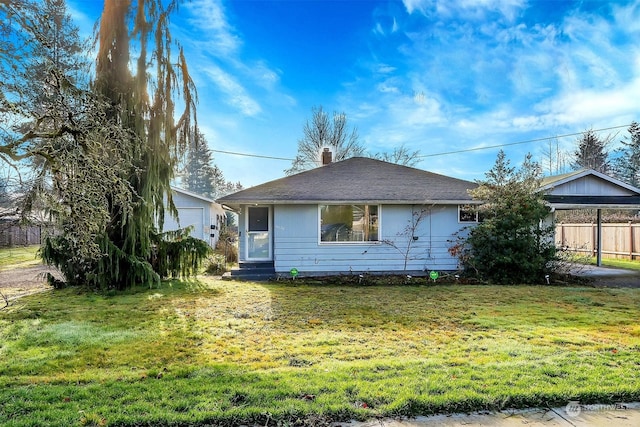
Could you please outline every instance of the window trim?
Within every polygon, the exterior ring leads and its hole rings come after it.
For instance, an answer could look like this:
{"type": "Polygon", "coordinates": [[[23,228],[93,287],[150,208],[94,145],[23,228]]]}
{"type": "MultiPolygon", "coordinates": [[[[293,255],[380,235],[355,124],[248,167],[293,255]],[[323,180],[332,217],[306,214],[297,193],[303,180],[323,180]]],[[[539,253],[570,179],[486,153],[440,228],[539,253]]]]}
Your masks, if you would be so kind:
{"type": "Polygon", "coordinates": [[[317,237],[318,245],[361,245],[378,245],[382,243],[381,236],[381,227],[382,205],[378,204],[358,203],[337,203],[325,203],[317,205],[317,211],[318,215],[317,220],[317,237]],[[378,211],[377,214],[378,236],[378,240],[372,241],[363,240],[361,241],[322,241],[322,206],[359,206],[376,206],[378,211]]]}

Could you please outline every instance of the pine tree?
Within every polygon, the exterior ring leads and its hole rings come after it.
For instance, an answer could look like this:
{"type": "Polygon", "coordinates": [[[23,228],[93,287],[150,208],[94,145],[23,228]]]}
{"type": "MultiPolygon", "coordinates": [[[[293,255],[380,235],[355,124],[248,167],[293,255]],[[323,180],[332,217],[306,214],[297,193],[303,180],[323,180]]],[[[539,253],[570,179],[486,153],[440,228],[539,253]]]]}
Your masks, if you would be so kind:
{"type": "Polygon", "coordinates": [[[571,165],[574,169],[587,168],[592,169],[605,174],[609,172],[609,164],[607,147],[611,138],[602,139],[591,129],[583,133],[582,137],[577,142],[578,146],[574,154],[574,159],[571,165]]]}
{"type": "Polygon", "coordinates": [[[640,123],[633,121],[628,129],[629,135],[621,142],[622,147],[615,151],[616,156],[613,167],[616,177],[625,182],[636,187],[640,187],[640,123]]]}
{"type": "Polygon", "coordinates": [[[213,199],[217,197],[216,184],[216,174],[219,172],[213,164],[213,156],[205,137],[198,131],[198,137],[194,143],[189,146],[187,153],[185,165],[181,173],[183,177],[182,182],[183,187],[188,190],[193,192],[213,199]]]}
{"type": "Polygon", "coordinates": [[[180,173],[182,176],[182,184],[184,188],[198,194],[203,195],[212,199],[216,199],[223,196],[242,189],[243,187],[239,182],[233,183],[226,180],[222,171],[214,162],[212,152],[204,135],[197,130],[197,139],[188,149],[185,163],[180,173]]]}
{"type": "Polygon", "coordinates": [[[527,155],[521,167],[517,169],[511,166],[504,153],[500,151],[493,167],[486,175],[486,179],[478,182],[479,186],[470,192],[474,199],[483,202],[479,210],[483,221],[465,233],[460,233],[460,238],[450,250],[452,254],[458,256],[468,271],[474,272],[482,279],[497,283],[529,283],[542,281],[549,265],[555,258],[555,246],[553,240],[553,225],[543,224],[551,211],[543,199],[543,195],[540,189],[541,169],[539,165],[531,160],[531,155],[527,155]]]}

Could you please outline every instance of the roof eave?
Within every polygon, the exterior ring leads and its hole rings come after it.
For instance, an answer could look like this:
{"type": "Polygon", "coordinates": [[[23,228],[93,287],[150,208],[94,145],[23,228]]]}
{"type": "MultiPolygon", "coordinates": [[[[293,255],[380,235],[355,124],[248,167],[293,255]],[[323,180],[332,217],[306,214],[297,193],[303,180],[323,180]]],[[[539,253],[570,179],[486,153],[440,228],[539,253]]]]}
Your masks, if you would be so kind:
{"type": "Polygon", "coordinates": [[[592,209],[612,209],[631,210],[635,210],[640,209],[640,205],[629,205],[607,204],[576,204],[566,203],[568,204],[560,203],[549,203],[549,205],[557,210],[592,209]]]}
{"type": "Polygon", "coordinates": [[[220,200],[221,203],[227,206],[254,205],[304,205],[327,204],[361,204],[394,205],[454,205],[481,204],[481,201],[465,199],[422,200],[407,200],[371,199],[349,200],[323,200],[319,199],[311,200],[290,200],[268,199],[260,200],[250,199],[244,200],[220,200]]]}

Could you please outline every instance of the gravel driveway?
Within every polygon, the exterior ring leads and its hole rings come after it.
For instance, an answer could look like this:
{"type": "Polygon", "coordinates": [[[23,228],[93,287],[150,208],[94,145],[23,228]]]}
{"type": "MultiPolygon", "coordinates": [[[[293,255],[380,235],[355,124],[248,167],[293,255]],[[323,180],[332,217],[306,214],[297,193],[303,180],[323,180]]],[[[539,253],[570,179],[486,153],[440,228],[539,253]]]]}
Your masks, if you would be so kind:
{"type": "Polygon", "coordinates": [[[46,274],[50,273],[60,278],[59,272],[54,268],[43,265],[35,265],[37,266],[22,267],[8,270],[0,271],[0,292],[10,301],[28,295],[51,289],[53,288],[46,283],[46,274]]]}

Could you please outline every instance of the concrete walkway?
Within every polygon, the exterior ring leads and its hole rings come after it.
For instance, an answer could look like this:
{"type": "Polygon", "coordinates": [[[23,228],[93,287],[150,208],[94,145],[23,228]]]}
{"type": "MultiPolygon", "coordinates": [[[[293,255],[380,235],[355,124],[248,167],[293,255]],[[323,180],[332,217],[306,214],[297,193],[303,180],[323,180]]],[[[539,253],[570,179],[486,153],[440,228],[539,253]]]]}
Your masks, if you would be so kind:
{"type": "Polygon", "coordinates": [[[333,427],[433,427],[437,426],[452,427],[496,426],[498,427],[547,426],[574,427],[606,427],[610,426],[623,427],[635,427],[640,426],[640,402],[610,405],[604,404],[581,405],[577,402],[570,402],[567,406],[549,409],[533,409],[492,412],[486,411],[467,414],[458,414],[427,416],[400,420],[384,419],[362,422],[334,423],[333,427]]]}

